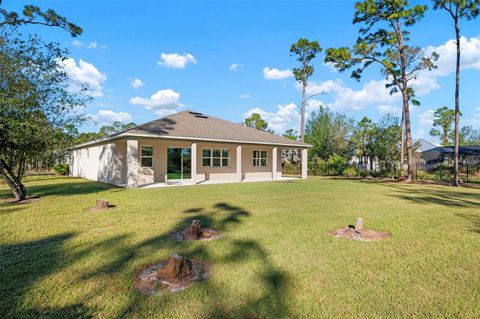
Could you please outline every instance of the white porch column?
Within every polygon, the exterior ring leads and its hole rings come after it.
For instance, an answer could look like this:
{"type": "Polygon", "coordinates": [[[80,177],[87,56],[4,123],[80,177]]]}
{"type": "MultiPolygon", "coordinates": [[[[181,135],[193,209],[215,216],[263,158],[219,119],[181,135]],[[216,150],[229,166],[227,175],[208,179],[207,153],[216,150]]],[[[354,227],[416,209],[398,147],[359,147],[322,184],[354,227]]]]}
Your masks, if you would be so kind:
{"type": "Polygon", "coordinates": [[[278,149],[277,147],[273,147],[272,152],[272,178],[273,180],[277,180],[277,161],[278,149]]]}
{"type": "Polygon", "coordinates": [[[242,181],[242,146],[240,145],[238,145],[236,151],[236,167],[237,179],[238,181],[242,181]]]}
{"type": "Polygon", "coordinates": [[[197,181],[197,143],[195,142],[194,141],[191,145],[191,175],[192,181],[195,185],[197,181]]]}
{"type": "Polygon", "coordinates": [[[301,177],[303,179],[307,179],[308,167],[308,157],[307,148],[305,148],[301,150],[301,161],[302,159],[301,168],[302,172],[301,177]]]}
{"type": "Polygon", "coordinates": [[[138,153],[138,140],[132,140],[128,139],[127,142],[127,162],[126,160],[127,168],[127,187],[131,188],[132,187],[138,187],[138,170],[139,166],[138,153]]]}

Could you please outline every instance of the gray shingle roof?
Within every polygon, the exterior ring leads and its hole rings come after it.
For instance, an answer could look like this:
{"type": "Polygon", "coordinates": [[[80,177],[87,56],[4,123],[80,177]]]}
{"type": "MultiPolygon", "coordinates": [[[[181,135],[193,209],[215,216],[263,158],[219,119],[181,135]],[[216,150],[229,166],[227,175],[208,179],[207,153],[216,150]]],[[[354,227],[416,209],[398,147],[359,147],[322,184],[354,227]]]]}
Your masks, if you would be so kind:
{"type": "Polygon", "coordinates": [[[418,151],[423,152],[427,151],[428,150],[433,149],[438,147],[438,145],[436,145],[422,138],[421,138],[417,141],[419,144],[418,151]]]}
{"type": "Polygon", "coordinates": [[[164,117],[109,136],[100,140],[103,141],[125,136],[145,136],[169,138],[199,140],[207,140],[227,142],[266,144],[284,146],[308,147],[308,144],[286,138],[273,134],[255,129],[207,115],[187,110],[164,117]]]}

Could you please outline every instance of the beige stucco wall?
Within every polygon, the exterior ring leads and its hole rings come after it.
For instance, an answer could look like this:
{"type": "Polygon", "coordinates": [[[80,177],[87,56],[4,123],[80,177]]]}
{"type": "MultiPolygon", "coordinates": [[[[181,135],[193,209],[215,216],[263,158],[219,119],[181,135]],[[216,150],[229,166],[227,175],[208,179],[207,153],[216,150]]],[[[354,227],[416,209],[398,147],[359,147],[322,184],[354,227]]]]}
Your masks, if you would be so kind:
{"type": "MultiPolygon", "coordinates": [[[[72,151],[72,175],[85,178],[114,184],[123,185],[127,184],[127,139],[119,139],[112,142],[72,151]]],[[[197,182],[207,179],[212,180],[240,180],[237,171],[237,146],[240,144],[230,143],[197,142],[197,182]],[[230,162],[228,167],[203,167],[202,156],[204,148],[230,149],[230,162]]],[[[158,139],[152,138],[138,138],[138,173],[137,177],[139,185],[151,183],[165,182],[167,173],[167,148],[172,147],[182,147],[191,148],[192,141],[158,139]],[[153,170],[141,168],[141,146],[153,146],[154,156],[154,163],[153,170]]],[[[242,151],[241,168],[241,179],[245,180],[264,179],[272,179],[272,163],[274,146],[264,145],[241,144],[242,151]],[[267,167],[253,166],[253,151],[267,151],[267,167]]],[[[281,155],[282,147],[276,147],[277,156],[276,177],[282,177],[281,155]]]]}
{"type": "MultiPolygon", "coordinates": [[[[215,143],[197,142],[197,181],[201,181],[206,179],[213,180],[235,180],[237,177],[237,146],[240,144],[228,143],[215,143]],[[230,165],[227,167],[204,167],[202,158],[203,148],[218,148],[230,150],[230,165]]],[[[242,179],[265,179],[272,178],[272,156],[273,146],[253,145],[246,145],[242,144],[242,179]],[[267,167],[257,167],[253,166],[253,150],[267,151],[267,167]]],[[[153,146],[154,150],[154,182],[165,182],[167,171],[167,148],[172,147],[185,147],[190,148],[193,141],[165,140],[150,138],[139,138],[138,147],[139,163],[141,163],[140,155],[142,146],[153,146]]],[[[277,176],[281,176],[282,172],[281,163],[281,148],[277,147],[277,176]]]]}
{"type": "Polygon", "coordinates": [[[126,177],[126,167],[125,163],[126,149],[126,142],[121,140],[115,142],[92,146],[90,147],[73,151],[72,169],[72,176],[114,184],[124,184],[126,177]]]}

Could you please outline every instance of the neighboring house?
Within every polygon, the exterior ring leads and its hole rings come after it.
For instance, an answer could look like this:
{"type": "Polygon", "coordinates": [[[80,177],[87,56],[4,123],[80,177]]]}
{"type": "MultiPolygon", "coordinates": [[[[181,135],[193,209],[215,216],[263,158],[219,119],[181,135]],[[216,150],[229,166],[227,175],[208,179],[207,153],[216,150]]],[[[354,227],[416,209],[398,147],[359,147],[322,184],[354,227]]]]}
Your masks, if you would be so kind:
{"type": "Polygon", "coordinates": [[[425,164],[425,160],[423,158],[423,153],[436,148],[440,147],[440,145],[432,143],[422,138],[421,138],[414,142],[415,159],[417,164],[425,164]]]}
{"type": "Polygon", "coordinates": [[[123,186],[135,187],[157,183],[162,184],[195,184],[209,181],[222,182],[264,180],[276,180],[282,178],[281,154],[283,149],[300,149],[302,161],[302,178],[307,179],[307,149],[310,145],[192,111],[183,111],[97,140],[74,146],[72,150],[70,175],[123,186]]]}
{"type": "MultiPolygon", "coordinates": [[[[454,150],[454,146],[442,146],[429,149],[421,153],[421,162],[428,164],[435,164],[442,163],[453,164],[454,150]]],[[[480,145],[475,146],[459,146],[459,162],[462,164],[480,164],[480,145]]]]}
{"type": "Polygon", "coordinates": [[[441,145],[435,144],[424,139],[420,138],[414,144],[416,153],[421,153],[438,147],[441,145]]]}
{"type": "Polygon", "coordinates": [[[348,164],[356,167],[357,168],[365,170],[370,170],[374,171],[378,170],[380,166],[379,165],[378,159],[376,156],[373,160],[369,157],[358,157],[354,155],[351,158],[348,162],[348,164]],[[373,161],[370,163],[371,159],[373,161]]]}
{"type": "MultiPolygon", "coordinates": [[[[427,141],[423,139],[419,139],[415,144],[416,146],[416,155],[417,163],[422,164],[437,164],[442,163],[453,164],[454,150],[454,146],[441,146],[427,141]]],[[[462,164],[480,164],[480,146],[459,146],[459,162],[462,164]]]]}

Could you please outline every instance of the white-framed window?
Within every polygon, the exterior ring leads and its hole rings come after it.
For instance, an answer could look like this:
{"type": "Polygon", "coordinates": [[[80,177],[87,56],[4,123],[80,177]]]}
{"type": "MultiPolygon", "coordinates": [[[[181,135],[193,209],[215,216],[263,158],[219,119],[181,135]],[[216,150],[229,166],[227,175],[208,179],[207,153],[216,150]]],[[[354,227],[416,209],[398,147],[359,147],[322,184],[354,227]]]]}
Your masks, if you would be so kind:
{"type": "Polygon", "coordinates": [[[153,160],[154,154],[153,146],[141,146],[141,167],[147,167],[152,168],[154,163],[154,158],[153,160]]]}
{"type": "Polygon", "coordinates": [[[263,151],[255,150],[253,152],[253,166],[267,166],[267,151],[263,151]]]}
{"type": "Polygon", "coordinates": [[[202,157],[202,165],[205,167],[229,167],[230,165],[230,151],[228,148],[224,149],[216,148],[203,148],[202,157]]]}

